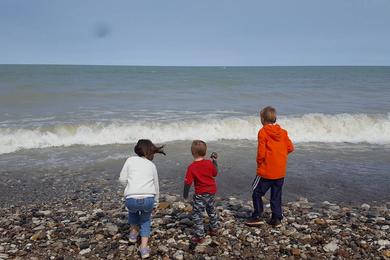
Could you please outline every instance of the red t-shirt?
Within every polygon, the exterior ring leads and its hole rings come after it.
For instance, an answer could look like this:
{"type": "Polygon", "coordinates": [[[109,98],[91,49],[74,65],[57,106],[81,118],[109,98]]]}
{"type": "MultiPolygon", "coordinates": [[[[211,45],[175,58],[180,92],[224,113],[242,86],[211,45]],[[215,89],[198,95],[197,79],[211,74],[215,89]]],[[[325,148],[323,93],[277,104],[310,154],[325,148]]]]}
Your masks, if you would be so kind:
{"type": "Polygon", "coordinates": [[[206,193],[211,194],[215,194],[217,190],[215,179],[213,178],[217,176],[217,170],[211,160],[205,160],[196,161],[192,162],[189,166],[185,177],[185,181],[184,181],[186,185],[191,185],[194,181],[195,194],[202,194],[206,193]]]}

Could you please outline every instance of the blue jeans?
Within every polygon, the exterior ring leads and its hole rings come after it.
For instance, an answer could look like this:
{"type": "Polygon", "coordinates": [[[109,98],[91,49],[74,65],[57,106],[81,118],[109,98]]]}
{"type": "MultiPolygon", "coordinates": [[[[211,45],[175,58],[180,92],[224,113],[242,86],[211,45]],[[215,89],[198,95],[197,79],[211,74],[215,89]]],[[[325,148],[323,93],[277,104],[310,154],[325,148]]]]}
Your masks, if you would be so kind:
{"type": "Polygon", "coordinates": [[[140,225],[140,237],[149,237],[151,232],[151,214],[153,209],[154,203],[154,197],[147,197],[145,198],[127,198],[125,204],[129,212],[128,219],[128,223],[132,225],[140,225]]]}
{"type": "Polygon", "coordinates": [[[271,190],[271,196],[270,201],[272,213],[272,218],[276,218],[281,220],[283,218],[282,209],[281,204],[282,206],[282,189],[284,181],[284,178],[278,179],[266,179],[256,176],[253,185],[253,193],[252,195],[254,211],[252,217],[256,218],[261,216],[263,212],[263,205],[262,198],[270,188],[271,190]]]}

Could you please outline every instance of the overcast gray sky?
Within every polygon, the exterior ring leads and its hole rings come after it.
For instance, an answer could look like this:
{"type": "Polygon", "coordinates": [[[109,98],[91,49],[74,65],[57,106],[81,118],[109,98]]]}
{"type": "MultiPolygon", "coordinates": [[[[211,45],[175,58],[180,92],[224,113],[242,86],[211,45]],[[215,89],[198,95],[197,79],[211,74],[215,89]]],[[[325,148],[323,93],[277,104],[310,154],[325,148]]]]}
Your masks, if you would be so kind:
{"type": "Polygon", "coordinates": [[[237,0],[191,0],[120,1],[72,0],[61,1],[53,0],[0,0],[0,64],[21,63],[46,64],[95,64],[130,65],[234,65],[238,66],[267,65],[390,65],[390,0],[287,0],[283,1],[237,0]]]}

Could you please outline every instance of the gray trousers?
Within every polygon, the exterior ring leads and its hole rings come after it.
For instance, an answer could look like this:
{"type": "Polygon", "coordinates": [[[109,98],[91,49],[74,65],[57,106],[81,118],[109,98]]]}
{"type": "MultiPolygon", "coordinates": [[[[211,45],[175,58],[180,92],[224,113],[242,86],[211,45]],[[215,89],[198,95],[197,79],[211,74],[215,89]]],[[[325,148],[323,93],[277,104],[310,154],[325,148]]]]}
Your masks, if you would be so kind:
{"type": "Polygon", "coordinates": [[[215,194],[199,194],[201,195],[193,194],[193,207],[192,218],[194,223],[195,235],[202,238],[205,234],[204,228],[203,215],[205,209],[209,217],[209,225],[210,229],[215,230],[218,228],[218,217],[217,213],[215,209],[215,194]]]}

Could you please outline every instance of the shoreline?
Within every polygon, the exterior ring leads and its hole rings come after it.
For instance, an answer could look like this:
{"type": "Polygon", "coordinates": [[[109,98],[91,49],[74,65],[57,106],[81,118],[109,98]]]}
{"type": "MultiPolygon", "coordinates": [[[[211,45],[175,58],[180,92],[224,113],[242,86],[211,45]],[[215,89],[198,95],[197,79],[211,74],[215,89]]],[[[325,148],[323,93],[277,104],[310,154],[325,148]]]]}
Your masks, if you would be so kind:
{"type": "MultiPolygon", "coordinates": [[[[219,213],[221,226],[217,237],[206,237],[206,243],[191,250],[188,242],[192,234],[190,215],[191,208],[190,203],[182,201],[180,197],[170,194],[162,194],[158,212],[154,217],[150,245],[152,249],[151,259],[248,259],[279,258],[283,257],[307,259],[327,259],[332,257],[370,259],[390,259],[390,242],[388,236],[390,225],[390,203],[375,206],[366,204],[355,207],[347,207],[327,202],[319,204],[311,203],[303,198],[296,201],[285,203],[283,208],[285,217],[281,228],[273,228],[265,224],[255,228],[245,227],[244,221],[251,211],[250,203],[234,198],[219,198],[216,205],[219,213]]],[[[113,193],[103,200],[91,201],[83,197],[75,198],[65,198],[54,201],[0,209],[1,214],[0,223],[0,259],[36,259],[49,258],[58,260],[63,259],[138,259],[137,246],[129,244],[126,237],[128,233],[127,213],[122,204],[118,204],[121,194],[113,193]]],[[[270,209],[266,208],[265,214],[269,216],[270,209]]]]}
{"type": "MultiPolygon", "coordinates": [[[[119,173],[126,159],[131,153],[132,145],[109,145],[92,147],[82,146],[31,150],[13,154],[0,156],[0,208],[12,205],[18,206],[65,197],[84,197],[93,200],[103,200],[106,195],[117,192],[122,193],[123,189],[118,182],[119,173]]],[[[390,176],[388,172],[389,159],[387,155],[390,150],[384,147],[378,148],[366,148],[362,151],[360,146],[349,146],[345,149],[334,149],[330,146],[316,146],[310,145],[298,145],[297,151],[293,153],[289,159],[285,184],[283,188],[283,202],[295,201],[301,197],[306,197],[313,202],[320,203],[328,201],[347,206],[358,206],[363,203],[376,204],[390,202],[390,193],[388,188],[390,184],[390,176]]],[[[255,173],[256,167],[255,163],[256,145],[249,141],[208,142],[209,152],[216,151],[220,154],[219,162],[220,172],[217,177],[218,196],[225,198],[231,196],[244,200],[251,200],[251,186],[255,173]]],[[[183,141],[166,144],[167,156],[157,156],[154,161],[158,169],[161,193],[169,193],[173,191],[182,195],[184,176],[187,167],[191,162],[192,158],[189,153],[188,142],[183,141]]]]}

